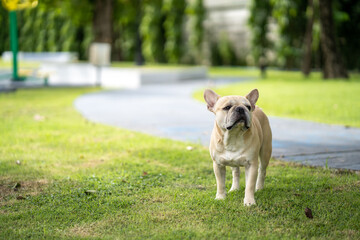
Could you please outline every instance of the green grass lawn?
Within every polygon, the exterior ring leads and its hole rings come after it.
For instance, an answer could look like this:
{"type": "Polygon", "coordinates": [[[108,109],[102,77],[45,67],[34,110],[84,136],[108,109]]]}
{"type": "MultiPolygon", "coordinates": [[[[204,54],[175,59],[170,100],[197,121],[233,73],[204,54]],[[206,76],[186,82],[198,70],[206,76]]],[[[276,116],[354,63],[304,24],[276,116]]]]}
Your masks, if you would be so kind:
{"type": "MultiPolygon", "coordinates": [[[[304,79],[301,73],[296,72],[269,70],[266,79],[253,81],[246,83],[232,84],[215,90],[221,95],[245,95],[254,88],[258,88],[260,95],[258,105],[269,115],[309,120],[319,122],[344,125],[356,127],[360,127],[360,74],[351,74],[350,80],[321,80],[321,73],[313,73],[309,79],[304,79]]],[[[210,68],[210,75],[214,77],[222,76],[259,77],[259,71],[255,69],[223,68],[210,68]]],[[[195,97],[203,102],[203,89],[195,93],[195,97]]]]}
{"type": "MultiPolygon", "coordinates": [[[[225,201],[215,201],[216,185],[208,150],[197,144],[192,152],[185,149],[188,144],[155,137],[88,122],[73,108],[72,103],[76,97],[93,89],[31,89],[0,95],[0,239],[191,239],[226,239],[230,238],[263,239],[311,239],[360,239],[360,191],[360,175],[353,173],[298,166],[273,160],[270,164],[264,190],[256,193],[257,206],[243,207],[244,187],[244,175],[241,176],[241,190],[230,194],[225,201]],[[314,219],[307,218],[303,212],[306,206],[313,210],[314,219]],[[21,187],[15,187],[18,182],[21,187]]],[[[231,184],[229,170],[227,176],[227,189],[231,184]]],[[[338,106],[341,110],[347,106],[338,106]]]]}
{"type": "MultiPolygon", "coordinates": [[[[40,66],[40,64],[39,62],[25,61],[19,61],[18,63],[18,67],[21,68],[36,68],[40,66]]],[[[5,61],[0,58],[0,71],[3,67],[3,69],[12,69],[12,61],[5,61]]]]}

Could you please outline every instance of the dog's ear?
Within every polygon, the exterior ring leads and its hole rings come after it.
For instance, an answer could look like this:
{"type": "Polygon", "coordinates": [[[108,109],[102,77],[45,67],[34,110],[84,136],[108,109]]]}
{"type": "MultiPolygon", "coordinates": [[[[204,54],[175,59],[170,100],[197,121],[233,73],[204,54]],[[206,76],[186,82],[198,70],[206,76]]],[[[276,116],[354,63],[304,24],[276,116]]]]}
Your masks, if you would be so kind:
{"type": "Polygon", "coordinates": [[[213,109],[214,106],[217,101],[220,97],[220,96],[213,91],[209,89],[206,89],[204,92],[204,98],[207,104],[207,107],[209,111],[214,112],[213,109]]]}
{"type": "Polygon", "coordinates": [[[253,89],[251,92],[246,95],[246,97],[249,101],[251,105],[251,109],[253,110],[255,109],[255,105],[259,97],[259,93],[257,89],[253,89]]]}

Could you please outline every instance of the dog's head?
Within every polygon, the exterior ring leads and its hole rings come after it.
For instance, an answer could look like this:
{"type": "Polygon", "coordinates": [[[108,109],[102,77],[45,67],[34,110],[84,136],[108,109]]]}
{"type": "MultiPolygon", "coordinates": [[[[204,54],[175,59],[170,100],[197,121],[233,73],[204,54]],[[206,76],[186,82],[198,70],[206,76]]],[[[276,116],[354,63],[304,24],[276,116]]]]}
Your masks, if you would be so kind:
{"type": "Polygon", "coordinates": [[[257,89],[252,90],[251,92],[244,97],[240,96],[227,96],[221,97],[213,91],[207,88],[204,93],[204,98],[207,104],[208,109],[216,115],[216,121],[218,126],[224,131],[230,131],[234,129],[239,129],[246,131],[251,127],[252,113],[255,109],[255,105],[259,97],[259,93],[257,89]]]}

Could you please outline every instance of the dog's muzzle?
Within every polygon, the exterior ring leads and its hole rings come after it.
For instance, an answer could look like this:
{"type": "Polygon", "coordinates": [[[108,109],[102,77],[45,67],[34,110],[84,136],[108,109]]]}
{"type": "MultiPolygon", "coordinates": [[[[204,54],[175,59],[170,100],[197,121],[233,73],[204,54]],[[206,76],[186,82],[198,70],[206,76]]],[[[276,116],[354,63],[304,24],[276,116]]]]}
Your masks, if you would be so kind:
{"type": "Polygon", "coordinates": [[[239,123],[243,123],[243,128],[246,130],[250,128],[248,113],[247,112],[243,107],[239,106],[240,107],[237,107],[231,112],[227,122],[226,127],[227,130],[231,130],[234,127],[239,123]]]}

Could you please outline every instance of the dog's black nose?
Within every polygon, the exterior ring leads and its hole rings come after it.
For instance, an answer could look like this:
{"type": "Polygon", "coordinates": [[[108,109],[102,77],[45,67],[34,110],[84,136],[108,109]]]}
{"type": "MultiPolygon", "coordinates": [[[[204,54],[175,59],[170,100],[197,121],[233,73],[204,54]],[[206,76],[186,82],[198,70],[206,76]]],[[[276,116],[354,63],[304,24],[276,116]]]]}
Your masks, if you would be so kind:
{"type": "Polygon", "coordinates": [[[237,107],[235,110],[235,111],[241,113],[239,114],[244,114],[245,112],[244,108],[240,107],[237,107]]]}

